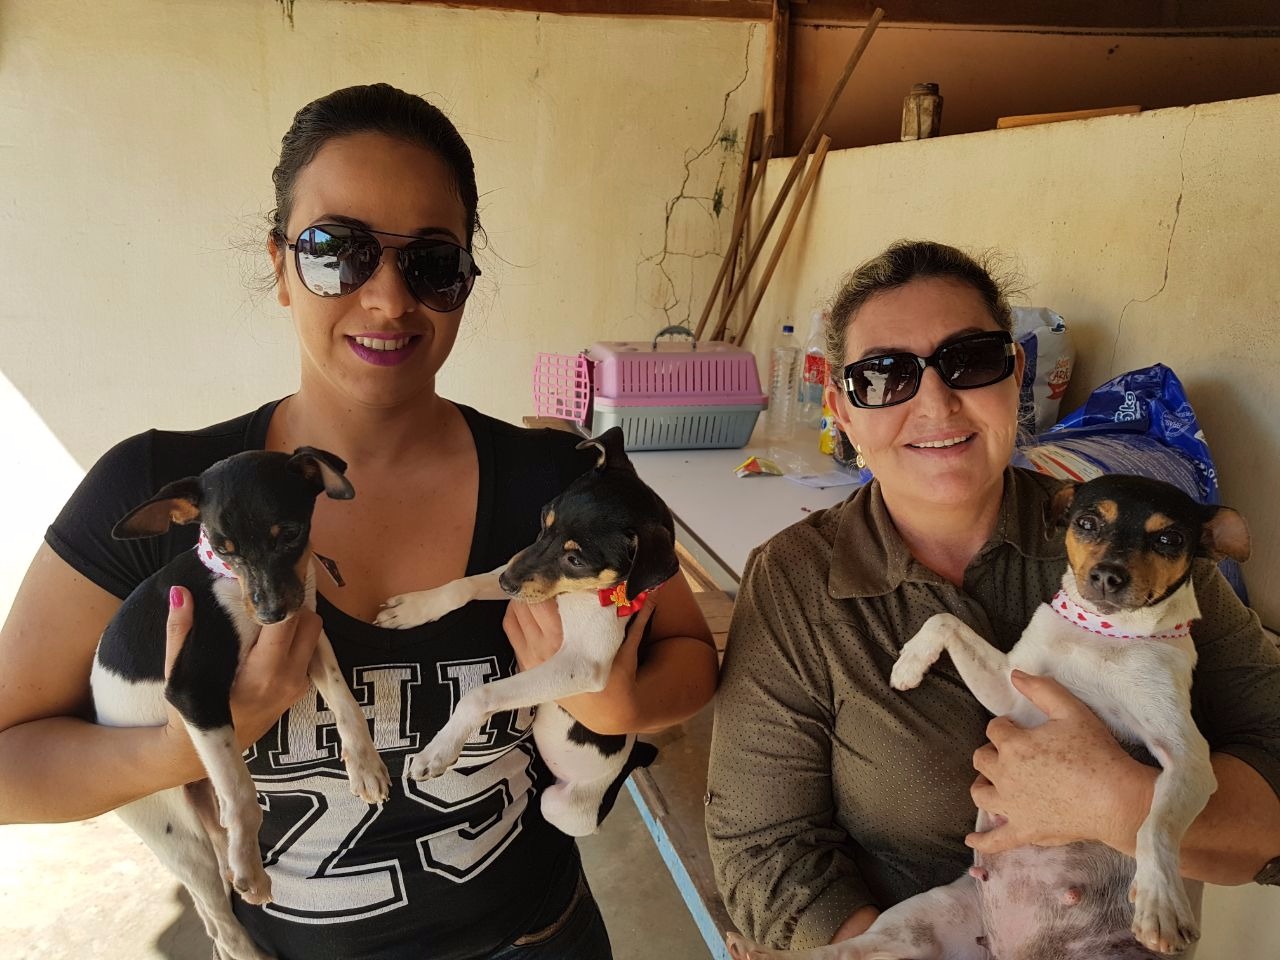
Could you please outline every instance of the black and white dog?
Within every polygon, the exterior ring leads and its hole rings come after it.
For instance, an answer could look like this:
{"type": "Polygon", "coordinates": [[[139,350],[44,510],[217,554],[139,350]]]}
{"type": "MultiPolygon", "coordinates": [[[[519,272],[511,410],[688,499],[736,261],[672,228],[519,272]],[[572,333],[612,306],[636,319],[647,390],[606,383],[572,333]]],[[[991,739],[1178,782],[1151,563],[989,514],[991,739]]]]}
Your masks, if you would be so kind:
{"type": "Polygon", "coordinates": [[[465,744],[495,712],[537,706],[533,732],[537,748],[558,782],[543,793],[541,807],[546,820],[570,836],[594,833],[631,769],[650,764],[657,750],[632,735],[599,735],[580,724],[553,701],[576,694],[603,689],[630,619],[649,593],[678,572],[672,516],[662,500],[639,478],[625,453],[622,430],[616,427],[578,446],[598,450],[597,465],[572,483],[542,511],[542,530],[534,543],[495,571],[454,581],[436,589],[390,597],[376,622],[384,627],[403,628],[434,620],[474,599],[510,599],[533,603],[555,597],[564,629],[561,650],[536,668],[474,688],[461,698],[448,722],[410,763],[409,775],[418,780],[440,776],[458,760],[465,744]]]}
{"type": "MultiPolygon", "coordinates": [[[[316,495],[322,492],[339,500],[353,497],[344,462],[328,452],[304,446],[293,453],[246,451],[215,464],[201,474],[170,483],[116,524],[112,536],[125,539],[162,535],[174,523],[201,522],[200,543],[142,582],[126,599],[102,635],[90,676],[97,723],[110,726],[157,726],[166,723],[166,700],[179,712],[209,779],[148,795],[116,811],[188,889],[210,936],[226,960],[266,960],[232,914],[224,877],[251,904],[270,900],[270,879],[264,871],[258,841],[262,812],[232,724],[230,692],[238,667],[257,639],[262,626],[291,618],[304,603],[314,610],[314,576],[308,533],[316,495]],[[194,624],[165,680],[166,623],[169,591],[175,584],[187,587],[194,599],[194,624]]],[[[308,674],[335,717],[352,792],[370,804],[386,800],[390,777],[372,742],[367,722],[344,680],[329,642],[322,632],[308,674]]]]}
{"type": "MultiPolygon", "coordinates": [[[[761,949],[730,933],[729,947],[736,960],[1033,960],[1150,960],[1182,950],[1199,936],[1196,920],[1179,868],[1182,838],[1216,788],[1209,747],[1192,720],[1190,691],[1197,655],[1189,627],[1200,614],[1191,578],[1194,557],[1248,559],[1250,538],[1242,517],[1230,508],[1200,505],[1170,484],[1139,477],[1112,475],[1062,489],[1052,505],[1052,519],[1065,524],[1068,565],[1059,594],[1039,607],[1011,652],[1001,653],[951,613],[934,615],[904,644],[889,681],[902,692],[914,689],[945,650],[970,691],[992,714],[1009,716],[1021,727],[1035,727],[1048,718],[1009,681],[1012,669],[1055,678],[1094,711],[1123,743],[1144,745],[1160,766],[1151,807],[1138,833],[1135,859],[1099,843],[1078,842],[1059,847],[1029,846],[978,858],[967,875],[889,908],[862,935],[817,950],[787,953],[761,949]]],[[[979,810],[977,830],[990,830],[994,818],[979,810]]]]}

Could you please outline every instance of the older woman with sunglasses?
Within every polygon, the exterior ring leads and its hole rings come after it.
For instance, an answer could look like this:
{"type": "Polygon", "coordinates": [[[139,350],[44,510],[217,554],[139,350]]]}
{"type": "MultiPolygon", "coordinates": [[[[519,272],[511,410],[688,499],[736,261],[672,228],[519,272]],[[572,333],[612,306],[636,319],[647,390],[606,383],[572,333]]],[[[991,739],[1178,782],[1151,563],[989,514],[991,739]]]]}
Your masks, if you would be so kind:
{"type": "MultiPolygon", "coordinates": [[[[89,667],[99,634],[132,587],[197,539],[194,525],[150,541],[113,542],[111,525],[160,486],[243,450],[319,446],[344,458],[357,496],[349,503],[320,498],[315,509],[311,546],[337,562],[343,582],[319,582],[318,612],[266,627],[239,671],[232,694],[234,722],[265,809],[261,840],[273,886],[273,902],[260,908],[236,901],[235,912],[264,953],[283,960],[334,958],[606,958],[609,938],[581,873],[575,842],[543,821],[537,800],[551,779],[530,738],[531,711],[497,714],[467,746],[457,768],[422,783],[404,775],[406,759],[432,738],[467,689],[544,660],[560,646],[556,605],[474,603],[435,623],[401,633],[371,624],[384,598],[494,568],[536,537],[541,506],[594,461],[569,434],[516,428],[438,395],[435,378],[451,352],[476,277],[477,189],[470,151],[444,114],[418,97],[382,84],[337,91],[302,108],[282,142],[267,242],[279,303],[291,314],[302,356],[298,392],[225,423],[192,432],[151,431],[118,444],[94,467],[47,534],[0,638],[0,821],[78,820],[204,775],[180,722],[156,729],[109,729],[89,723],[89,667]],[[305,675],[322,622],[392,776],[390,800],[372,808],[349,795],[330,714],[305,675]]],[[[633,623],[605,690],[562,703],[585,726],[602,733],[644,732],[679,722],[711,699],[717,655],[684,579],[677,577],[633,623]]],[[[191,623],[191,597],[181,590],[169,621],[171,655],[191,623]]]]}
{"type": "MultiPolygon", "coordinates": [[[[977,851],[1095,839],[1132,855],[1137,827],[1147,813],[1155,770],[1129,757],[1091,711],[1045,677],[1014,680],[1051,720],[1030,731],[987,715],[945,661],[909,696],[890,689],[887,677],[902,645],[933,613],[950,612],[1008,651],[1039,605],[1058,589],[1066,565],[1062,538],[1046,531],[1044,511],[1058,482],[1011,466],[1023,356],[1010,337],[1012,317],[1002,290],[983,267],[955,248],[927,242],[902,242],[860,267],[837,293],[827,329],[827,358],[834,373],[825,398],[875,479],[844,502],[778,534],[750,557],[738,597],[721,679],[709,779],[707,825],[718,882],[735,922],[751,938],[777,948],[811,947],[859,935],[888,906],[961,876],[977,851]],[[988,834],[973,835],[974,801],[1009,820],[988,834]]],[[[1182,865],[1188,876],[1220,883],[1246,883],[1280,847],[1280,722],[1280,657],[1215,568],[1203,561],[1195,581],[1204,618],[1194,629],[1200,656],[1195,683],[1200,726],[1213,747],[1219,790],[1185,839],[1182,865]]]]}

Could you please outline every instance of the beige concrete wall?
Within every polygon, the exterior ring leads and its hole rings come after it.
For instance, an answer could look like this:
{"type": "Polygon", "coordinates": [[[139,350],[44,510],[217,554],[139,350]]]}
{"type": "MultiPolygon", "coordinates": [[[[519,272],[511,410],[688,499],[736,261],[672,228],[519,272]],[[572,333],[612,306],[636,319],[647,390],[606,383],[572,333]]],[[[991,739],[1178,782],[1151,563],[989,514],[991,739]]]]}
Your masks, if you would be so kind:
{"type": "MultiPolygon", "coordinates": [[[[1273,495],[1280,465],[1280,338],[1280,288],[1272,265],[1280,245],[1280,196],[1275,189],[1276,161],[1280,154],[1280,95],[1111,117],[831,152],[749,334],[759,356],[784,316],[802,319],[834,292],[843,274],[899,237],[931,238],[971,249],[996,248],[1014,257],[1029,290],[1023,302],[1053,307],[1069,320],[1079,359],[1063,412],[1079,404],[1090,388],[1123,371],[1161,361],[1176,371],[1190,394],[1219,469],[1224,501],[1244,511],[1251,524],[1256,551],[1245,569],[1254,604],[1268,624],[1280,625],[1280,513],[1273,495]]],[[[770,203],[791,161],[773,160],[762,192],[770,203]]]]}
{"type": "MultiPolygon", "coordinates": [[[[455,352],[441,379],[442,393],[511,420],[530,412],[529,381],[536,350],[574,352],[597,339],[638,339],[700,308],[729,231],[732,207],[715,212],[717,190],[732,203],[746,118],[761,100],[764,27],[724,22],[613,20],[451,10],[426,5],[355,4],[317,0],[296,4],[291,27],[275,0],[112,0],[6,0],[0,20],[0,348],[0,423],[40,435],[25,446],[60,445],[84,468],[114,441],[150,426],[197,427],[250,409],[296,386],[296,353],[287,319],[272,297],[253,293],[245,281],[264,268],[262,217],[272,205],[270,171],[293,112],[311,99],[347,84],[385,80],[432,98],[454,118],[473,149],[489,246],[477,255],[483,269],[455,352]]],[[[0,497],[0,526],[22,534],[6,541],[0,613],[66,488],[40,482],[34,497],[0,497]]],[[[63,464],[44,456],[30,467],[36,476],[53,474],[63,464]]]]}

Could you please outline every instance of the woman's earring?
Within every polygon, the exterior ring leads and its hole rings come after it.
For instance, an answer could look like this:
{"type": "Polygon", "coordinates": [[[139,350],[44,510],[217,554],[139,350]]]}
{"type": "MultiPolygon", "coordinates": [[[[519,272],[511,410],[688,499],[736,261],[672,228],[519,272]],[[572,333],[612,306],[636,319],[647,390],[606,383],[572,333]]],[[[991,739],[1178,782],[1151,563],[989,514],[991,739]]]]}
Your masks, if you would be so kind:
{"type": "Polygon", "coordinates": [[[855,455],[855,464],[859,469],[863,469],[867,466],[861,450],[860,446],[854,445],[855,455]]]}

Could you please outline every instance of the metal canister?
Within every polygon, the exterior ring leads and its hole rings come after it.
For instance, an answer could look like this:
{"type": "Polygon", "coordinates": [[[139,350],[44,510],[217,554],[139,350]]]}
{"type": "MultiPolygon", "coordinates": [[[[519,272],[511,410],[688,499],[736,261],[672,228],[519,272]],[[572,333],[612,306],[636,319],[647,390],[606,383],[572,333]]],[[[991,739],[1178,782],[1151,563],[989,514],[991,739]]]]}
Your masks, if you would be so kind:
{"type": "Polygon", "coordinates": [[[909,94],[904,98],[900,140],[907,141],[930,138],[939,135],[943,102],[937,83],[918,83],[913,85],[909,94]]]}

